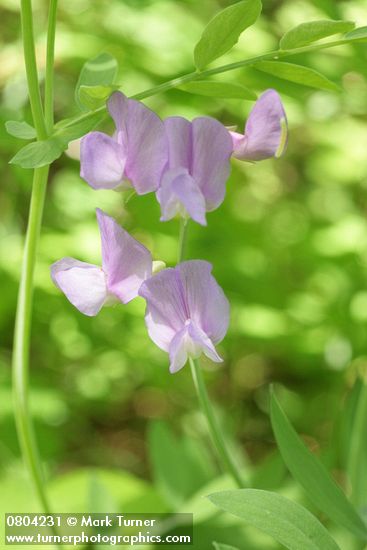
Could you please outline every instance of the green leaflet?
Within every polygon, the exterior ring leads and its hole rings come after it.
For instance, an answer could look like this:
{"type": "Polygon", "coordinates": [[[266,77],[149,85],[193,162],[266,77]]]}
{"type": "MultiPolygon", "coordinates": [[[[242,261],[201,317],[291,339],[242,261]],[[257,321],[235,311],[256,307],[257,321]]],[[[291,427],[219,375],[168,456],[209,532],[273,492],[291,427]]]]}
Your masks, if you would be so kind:
{"type": "Polygon", "coordinates": [[[280,40],[280,48],[283,50],[288,50],[304,46],[321,39],[329,36],[341,33],[345,33],[352,30],[355,26],[354,22],[348,21],[319,20],[303,23],[288,31],[280,40]]]}
{"type": "Polygon", "coordinates": [[[274,433],[280,452],[291,474],[302,486],[312,502],[338,525],[342,525],[363,540],[367,540],[367,529],[360,517],[341,489],[331,477],[323,465],[308,449],[301,440],[293,428],[279,404],[274,394],[271,395],[271,420],[274,433]]]}
{"type": "Polygon", "coordinates": [[[241,518],[247,523],[266,533],[290,550],[340,550],[338,546],[325,528],[310,512],[300,505],[284,497],[273,492],[253,489],[241,489],[239,490],[219,492],[208,496],[209,500],[220,509],[241,518]]]}
{"type": "Polygon", "coordinates": [[[208,24],[205,28],[199,41],[195,47],[194,54],[194,59],[196,67],[201,70],[207,65],[231,49],[237,42],[239,37],[243,31],[255,23],[261,12],[262,5],[260,0],[243,0],[232,5],[219,12],[208,24]]]}
{"type": "Polygon", "coordinates": [[[349,32],[345,35],[345,39],[362,42],[366,42],[367,40],[367,26],[363,26],[356,29],[350,32],[349,32]]]}
{"type": "Polygon", "coordinates": [[[5,123],[6,131],[11,135],[20,139],[30,140],[31,139],[35,139],[37,134],[35,128],[24,121],[14,121],[10,120],[5,123]]]}
{"type": "Polygon", "coordinates": [[[82,100],[86,98],[80,92],[80,88],[83,86],[93,87],[100,86],[109,86],[113,84],[118,70],[118,64],[116,59],[111,55],[107,53],[102,53],[86,62],[81,70],[75,91],[75,100],[79,108],[85,111],[90,110],[90,107],[82,100]]]}
{"type": "Polygon", "coordinates": [[[279,78],[287,80],[306,86],[319,89],[333,91],[338,91],[341,89],[338,86],[323,75],[313,69],[299,65],[285,62],[273,61],[262,61],[255,64],[254,68],[279,78]]]}
{"type": "Polygon", "coordinates": [[[27,145],[18,151],[14,157],[10,161],[11,164],[16,164],[24,168],[32,168],[41,167],[49,164],[61,156],[62,153],[67,146],[63,141],[56,138],[52,138],[47,140],[34,142],[27,145]]]}
{"type": "Polygon", "coordinates": [[[105,104],[112,92],[119,87],[111,85],[109,86],[104,86],[100,85],[94,86],[90,86],[82,85],[79,89],[79,99],[86,107],[92,111],[105,104]]]}
{"type": "Polygon", "coordinates": [[[81,137],[90,131],[98,124],[102,121],[105,116],[105,111],[100,112],[96,112],[89,116],[75,120],[68,126],[68,121],[64,121],[55,126],[56,131],[49,139],[42,141],[38,141],[27,145],[18,151],[14,157],[10,161],[11,164],[17,164],[24,168],[37,168],[51,163],[55,160],[60,157],[64,150],[66,150],[70,141],[77,139],[81,137]]]}
{"type": "Polygon", "coordinates": [[[239,84],[207,80],[199,80],[180,85],[179,89],[190,93],[195,94],[213,97],[224,98],[243,99],[256,100],[257,96],[253,91],[239,84]]]}

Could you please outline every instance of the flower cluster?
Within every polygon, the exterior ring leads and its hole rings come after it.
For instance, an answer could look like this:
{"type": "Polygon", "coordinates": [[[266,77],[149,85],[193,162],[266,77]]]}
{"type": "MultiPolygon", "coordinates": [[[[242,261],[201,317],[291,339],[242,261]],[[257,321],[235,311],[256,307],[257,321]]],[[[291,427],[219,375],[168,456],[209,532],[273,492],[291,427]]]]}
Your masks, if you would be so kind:
{"type": "MultiPolygon", "coordinates": [[[[206,225],[206,213],[216,209],[223,202],[232,156],[240,160],[255,161],[282,155],[287,143],[287,126],[285,113],[279,95],[273,90],[267,90],[258,100],[250,114],[243,134],[231,131],[211,117],[198,117],[191,122],[181,117],[170,117],[163,121],[152,111],[136,100],[129,99],[119,92],[113,93],[108,102],[108,109],[117,129],[112,137],[100,132],[91,132],[83,138],[81,145],[81,177],[95,189],[118,189],[131,187],[140,195],[154,191],[161,208],[161,221],[167,221],[178,215],[184,218],[191,218],[199,224],[206,225]]],[[[214,361],[222,361],[214,346],[226,335],[229,322],[229,303],[213,276],[211,263],[200,260],[187,261],[154,274],[152,254],[108,215],[97,209],[97,216],[101,237],[102,267],[65,257],[51,265],[51,278],[73,305],[86,315],[95,316],[104,305],[120,302],[125,304],[139,295],[145,299],[147,304],[145,320],[150,337],[160,348],[169,353],[171,372],[176,372],[186,364],[188,357],[196,358],[203,353],[214,361]]]]}

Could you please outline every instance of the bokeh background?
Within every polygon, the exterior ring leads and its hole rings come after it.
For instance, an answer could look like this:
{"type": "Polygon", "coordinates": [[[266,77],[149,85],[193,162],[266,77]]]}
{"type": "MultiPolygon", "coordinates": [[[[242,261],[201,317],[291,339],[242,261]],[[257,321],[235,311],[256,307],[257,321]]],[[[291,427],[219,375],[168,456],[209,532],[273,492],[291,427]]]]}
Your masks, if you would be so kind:
{"type": "MultiPolygon", "coordinates": [[[[311,448],[320,454],[348,492],[348,483],[343,473],[347,445],[343,436],[344,407],[358,372],[366,370],[367,274],[367,46],[354,45],[291,58],[295,62],[315,68],[342,86],[340,93],[313,90],[249,69],[225,74],[224,78],[261,91],[272,86],[282,95],[290,125],[289,147],[283,159],[251,164],[234,162],[224,205],[208,216],[208,228],[190,224],[189,257],[206,259],[214,264],[214,273],[232,304],[230,332],[220,347],[226,363],[218,366],[202,360],[207,382],[226,433],[251,485],[274,490],[305,503],[304,495],[287,474],[275,446],[268,415],[269,384],[274,382],[286,412],[311,448]]],[[[153,251],[154,258],[175,264],[179,222],[159,223],[159,208],[154,195],[132,198],[125,207],[122,194],[106,191],[95,192],[79,177],[79,162],[63,154],[51,169],[37,268],[31,360],[31,401],[39,444],[50,481],[50,494],[56,511],[157,511],[184,510],[197,512],[197,549],[206,550],[214,539],[246,549],[279,548],[271,540],[225,516],[219,517],[201,497],[211,491],[205,486],[220,473],[210,451],[205,423],[200,415],[188,366],[175,376],[169,375],[166,355],[148,339],[143,319],[144,303],[139,298],[128,305],[103,309],[96,319],[82,316],[50,282],[49,264],[66,255],[94,263],[100,263],[99,235],[94,210],[103,208],[153,251]]],[[[232,2],[208,0],[60,0],[56,44],[55,111],[57,120],[75,114],[74,88],[83,62],[105,50],[119,60],[118,82],[126,94],[133,94],[192,69],[192,50],[205,24],[216,11],[232,2]]],[[[31,120],[22,58],[18,1],[0,0],[0,138],[1,142],[0,219],[0,509],[5,512],[38,510],[19,453],[13,416],[10,359],[19,270],[31,188],[31,172],[7,163],[23,143],[5,133],[4,122],[9,119],[31,120]]],[[[262,18],[218,64],[233,61],[275,49],[280,36],[293,25],[317,18],[351,19],[359,26],[367,24],[366,0],[265,0],[262,18]]],[[[145,101],[163,117],[175,114],[191,118],[202,114],[217,117],[225,124],[243,126],[252,102],[198,97],[174,89],[145,101]]],[[[43,70],[47,1],[34,0],[37,53],[43,70]]],[[[219,477],[215,483],[229,487],[231,482],[219,477]]],[[[340,544],[350,544],[335,527],[340,544]]]]}

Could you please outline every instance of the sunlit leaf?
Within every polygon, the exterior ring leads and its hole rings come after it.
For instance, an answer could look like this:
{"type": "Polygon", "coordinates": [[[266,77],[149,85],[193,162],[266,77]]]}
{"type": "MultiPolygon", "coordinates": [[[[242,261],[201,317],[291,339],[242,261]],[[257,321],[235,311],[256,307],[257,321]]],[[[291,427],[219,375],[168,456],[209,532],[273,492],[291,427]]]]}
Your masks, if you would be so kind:
{"type": "Polygon", "coordinates": [[[255,23],[261,12],[262,5],[260,0],[243,0],[232,5],[219,12],[208,24],[205,28],[200,39],[195,48],[194,53],[194,59],[196,67],[201,70],[211,62],[221,56],[233,47],[237,42],[239,37],[243,31],[255,23]]]}
{"type": "Polygon", "coordinates": [[[15,164],[27,169],[41,167],[49,164],[61,156],[66,147],[64,142],[56,138],[50,138],[52,139],[32,143],[27,145],[18,151],[14,157],[10,161],[11,164],[15,164]]]}
{"type": "Polygon", "coordinates": [[[243,99],[256,100],[257,96],[253,91],[241,85],[233,83],[221,82],[206,80],[199,80],[180,85],[179,89],[190,93],[195,94],[213,97],[224,98],[243,99]]]}
{"type": "Polygon", "coordinates": [[[8,133],[13,136],[18,138],[28,140],[35,139],[37,135],[35,128],[30,125],[24,121],[14,121],[10,120],[10,121],[5,122],[5,126],[8,133]]]}
{"type": "Polygon", "coordinates": [[[300,505],[282,496],[272,492],[254,489],[241,489],[239,490],[219,492],[208,496],[209,500],[220,509],[243,519],[246,523],[251,525],[271,536],[278,542],[290,550],[339,550],[338,546],[323,525],[306,509],[300,505]]]}
{"type": "Polygon", "coordinates": [[[83,116],[70,122],[64,121],[56,126],[56,130],[53,136],[46,140],[32,143],[27,145],[18,151],[16,155],[11,159],[10,163],[19,165],[24,168],[37,168],[51,163],[61,156],[62,152],[67,149],[69,142],[81,137],[93,129],[98,124],[102,121],[105,116],[105,110],[99,112],[91,113],[91,115],[83,116]]]}
{"type": "Polygon", "coordinates": [[[323,465],[308,449],[301,440],[291,425],[274,394],[271,396],[271,420],[274,433],[281,454],[289,470],[293,476],[303,487],[312,502],[329,517],[339,525],[343,526],[362,539],[367,540],[367,529],[360,517],[341,489],[331,477],[323,465]]]}
{"type": "Polygon", "coordinates": [[[356,29],[346,34],[344,38],[350,40],[362,42],[366,42],[367,40],[367,26],[363,26],[356,29]]]}
{"type": "Polygon", "coordinates": [[[109,86],[113,84],[118,70],[118,64],[116,59],[111,55],[107,53],[102,53],[85,63],[80,73],[75,92],[75,99],[77,104],[81,110],[87,110],[90,108],[83,103],[80,91],[81,86],[87,86],[91,87],[98,86],[109,86]]]}
{"type": "Polygon", "coordinates": [[[292,63],[271,61],[262,61],[253,66],[257,69],[268,74],[299,84],[310,87],[324,90],[339,91],[340,88],[326,77],[313,69],[292,63]]]}
{"type": "Polygon", "coordinates": [[[280,47],[284,50],[288,50],[300,47],[329,36],[341,33],[345,33],[352,30],[355,26],[354,22],[348,21],[318,20],[300,24],[286,33],[280,40],[280,47]]]}
{"type": "Polygon", "coordinates": [[[104,86],[100,85],[96,86],[91,86],[81,85],[79,91],[79,98],[82,103],[91,110],[94,110],[101,106],[105,104],[112,92],[118,88],[117,86],[104,86]]]}

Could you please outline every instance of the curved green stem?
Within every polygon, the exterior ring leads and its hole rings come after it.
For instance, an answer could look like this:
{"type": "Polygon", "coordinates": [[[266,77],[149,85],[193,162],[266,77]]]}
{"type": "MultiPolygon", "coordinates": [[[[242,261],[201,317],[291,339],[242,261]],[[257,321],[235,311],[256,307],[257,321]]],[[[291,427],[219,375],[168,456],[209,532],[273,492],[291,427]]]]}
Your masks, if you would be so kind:
{"type": "Polygon", "coordinates": [[[240,488],[244,487],[244,483],[230,454],[228,451],[220,428],[211,405],[208,395],[200,366],[197,360],[190,359],[190,363],[192,375],[194,383],[202,410],[207,420],[211,437],[223,466],[233,478],[235,482],[240,488]]]}
{"type": "MultiPolygon", "coordinates": [[[[188,73],[138,93],[131,96],[131,98],[141,100],[178,87],[182,84],[193,81],[202,79],[226,72],[252,66],[261,61],[270,61],[305,53],[310,53],[320,50],[350,44],[351,40],[341,39],[324,43],[296,48],[292,50],[276,50],[260,55],[236,62],[205,70],[200,72],[196,71],[188,73]]],[[[106,106],[104,105],[94,111],[77,116],[64,125],[63,129],[67,128],[75,124],[88,119],[93,116],[98,112],[102,113],[106,110],[106,106]]]]}
{"type": "Polygon", "coordinates": [[[50,507],[44,489],[43,473],[37,446],[34,435],[34,431],[28,403],[28,380],[30,339],[33,293],[34,268],[41,225],[41,221],[46,191],[49,167],[45,166],[34,171],[34,175],[29,217],[23,256],[23,260],[16,315],[13,355],[13,383],[15,399],[15,411],[18,436],[23,456],[27,465],[41,504],[46,514],[50,514],[50,507]]]}
{"type": "Polygon", "coordinates": [[[44,104],[45,116],[45,122],[48,133],[51,134],[53,130],[54,118],[54,59],[55,39],[57,6],[58,0],[50,0],[48,23],[46,59],[45,82],[45,100],[44,104]]]}
{"type": "Polygon", "coordinates": [[[37,134],[38,140],[43,140],[47,138],[47,132],[44,118],[38,78],[33,28],[32,6],[30,0],[21,0],[21,20],[23,43],[24,56],[30,102],[31,106],[33,121],[37,134]]]}
{"type": "MultiPolygon", "coordinates": [[[[28,399],[29,357],[35,266],[47,185],[49,165],[36,169],[34,173],[29,216],[24,249],[16,315],[14,335],[13,362],[13,380],[16,424],[21,450],[40,502],[45,513],[50,514],[50,506],[44,488],[44,482],[42,466],[35,437],[28,399]]],[[[42,106],[38,80],[33,30],[32,8],[30,0],[21,0],[21,15],[24,55],[31,108],[38,139],[42,140],[47,138],[47,129],[42,106]]],[[[52,50],[54,43],[56,2],[51,0],[48,42],[48,57],[46,99],[47,121],[50,126],[52,118],[51,112],[52,106],[52,72],[53,54],[52,50]]]]}

